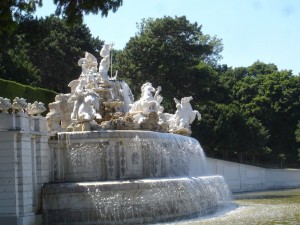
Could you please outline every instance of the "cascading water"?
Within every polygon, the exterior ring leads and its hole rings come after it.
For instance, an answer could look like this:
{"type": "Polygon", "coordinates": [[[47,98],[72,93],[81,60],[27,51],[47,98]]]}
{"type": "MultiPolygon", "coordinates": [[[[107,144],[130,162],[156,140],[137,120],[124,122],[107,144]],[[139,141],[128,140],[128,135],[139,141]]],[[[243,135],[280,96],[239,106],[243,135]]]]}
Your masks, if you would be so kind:
{"type": "Polygon", "coordinates": [[[98,171],[101,164],[101,169],[112,177],[110,178],[104,175],[103,179],[101,177],[91,178],[88,173],[86,178],[80,176],[80,181],[85,180],[115,180],[120,179],[140,178],[194,176],[202,176],[207,175],[207,167],[204,153],[197,140],[184,136],[165,133],[161,133],[146,131],[113,131],[111,132],[87,132],[61,133],[58,135],[60,144],[56,152],[58,160],[64,162],[64,168],[60,168],[64,173],[64,179],[76,181],[76,177],[71,179],[69,175],[75,176],[79,173],[83,173],[80,169],[84,169],[89,173],[93,173],[102,174],[98,171]]]}
{"type": "Polygon", "coordinates": [[[174,114],[163,113],[163,108],[160,104],[163,98],[160,94],[161,88],[153,88],[151,83],[145,83],[142,87],[142,97],[134,103],[132,94],[127,84],[123,81],[111,80],[107,77],[109,53],[110,46],[105,45],[100,54],[103,58],[100,64],[99,72],[96,72],[97,62],[96,58],[88,53],[80,62],[83,71],[79,79],[69,83],[73,92],[56,99],[69,99],[52,103],[57,106],[52,108],[63,110],[50,112],[49,121],[54,116],[64,115],[59,124],[51,124],[52,132],[56,134],[49,143],[51,148],[52,182],[43,186],[43,205],[44,225],[81,225],[104,224],[142,224],[176,220],[182,218],[201,215],[212,212],[229,200],[230,192],[222,176],[209,176],[207,172],[206,160],[202,149],[198,141],[187,136],[191,134],[190,125],[197,115],[200,119],[200,113],[192,108],[189,102],[192,98],[188,97],[175,101],[177,110],[174,114]],[[68,114],[73,115],[71,120],[64,116],[68,114]]]}
{"type": "Polygon", "coordinates": [[[216,185],[223,185],[222,178],[209,176],[209,177],[177,178],[159,179],[149,180],[151,179],[117,182],[93,182],[72,184],[56,185],[52,185],[51,189],[48,188],[46,194],[53,196],[60,192],[60,198],[64,198],[69,203],[61,202],[65,206],[55,210],[49,210],[47,217],[48,224],[82,224],[112,224],[141,224],[167,221],[194,216],[203,215],[214,211],[224,203],[224,192],[216,187],[216,185]],[[80,204],[77,203],[80,199],[80,204]]]}
{"type": "Polygon", "coordinates": [[[123,131],[101,132],[60,133],[60,142],[64,144],[59,147],[59,160],[64,162],[62,168],[55,168],[54,174],[60,174],[60,177],[53,180],[56,184],[45,185],[44,192],[44,201],[48,203],[45,207],[46,211],[47,224],[59,225],[64,224],[139,224],[160,222],[200,215],[215,211],[229,200],[230,193],[226,184],[221,176],[208,176],[206,172],[206,161],[201,147],[195,139],[179,135],[146,131],[123,131]]]}

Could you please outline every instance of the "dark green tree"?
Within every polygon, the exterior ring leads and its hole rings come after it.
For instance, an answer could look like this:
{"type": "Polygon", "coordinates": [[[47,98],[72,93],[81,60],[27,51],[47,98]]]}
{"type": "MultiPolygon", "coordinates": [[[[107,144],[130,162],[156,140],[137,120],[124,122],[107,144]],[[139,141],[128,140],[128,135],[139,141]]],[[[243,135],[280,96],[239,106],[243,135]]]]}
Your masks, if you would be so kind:
{"type": "MultiPolygon", "coordinates": [[[[57,7],[54,13],[58,16],[61,16],[66,19],[67,22],[72,24],[78,22],[82,23],[84,14],[96,14],[101,13],[102,16],[107,16],[109,11],[116,12],[118,8],[123,4],[123,0],[52,0],[57,7]]],[[[16,28],[18,23],[23,16],[27,15],[31,15],[35,12],[37,7],[42,7],[43,3],[43,0],[0,0],[0,37],[4,34],[11,34],[16,28]]]]}
{"type": "Polygon", "coordinates": [[[187,94],[193,96],[194,101],[199,104],[204,105],[211,101],[220,103],[222,102],[226,102],[227,100],[226,90],[220,80],[220,75],[213,65],[211,65],[205,62],[200,62],[197,66],[193,67],[189,75],[188,80],[190,84],[187,94]]]}
{"type": "Polygon", "coordinates": [[[69,90],[67,86],[70,81],[79,77],[81,69],[77,64],[80,57],[84,57],[84,52],[87,51],[97,56],[103,43],[97,38],[92,37],[88,28],[82,24],[75,24],[69,27],[64,20],[53,16],[40,19],[26,18],[21,20],[18,26],[18,30],[14,34],[12,39],[0,44],[6,51],[0,53],[0,60],[2,60],[0,71],[1,77],[5,79],[12,80],[25,84],[29,84],[46,88],[61,92],[65,92],[69,90]]]}
{"type": "Polygon", "coordinates": [[[15,81],[25,84],[29,84],[35,86],[39,85],[41,81],[41,73],[39,69],[34,65],[30,58],[29,50],[30,46],[28,42],[25,41],[25,35],[16,35],[11,38],[9,42],[5,41],[1,42],[0,45],[3,51],[0,52],[0,77],[4,79],[15,81]]]}
{"type": "Polygon", "coordinates": [[[109,12],[109,11],[116,12],[118,8],[122,5],[123,1],[124,0],[53,0],[53,1],[57,6],[57,8],[55,12],[56,15],[61,15],[66,18],[67,22],[70,23],[79,22],[83,22],[83,15],[86,14],[96,14],[101,13],[102,16],[107,16],[109,12]]]}
{"type": "Polygon", "coordinates": [[[220,156],[224,159],[229,160],[236,160],[240,162],[247,162],[250,155],[252,163],[256,161],[256,156],[264,155],[269,153],[269,149],[265,147],[269,137],[268,132],[264,126],[255,118],[251,117],[247,117],[238,105],[232,104],[227,105],[221,104],[214,104],[203,107],[202,115],[203,119],[200,121],[198,127],[199,136],[205,147],[207,146],[209,150],[209,154],[220,156]]]}
{"type": "Polygon", "coordinates": [[[296,127],[300,117],[300,76],[293,76],[290,71],[273,72],[272,74],[258,76],[256,80],[258,93],[257,94],[248,105],[249,112],[261,121],[265,127],[269,130],[270,138],[268,145],[272,150],[272,160],[280,160],[280,154],[285,154],[286,158],[286,162],[297,163],[297,150],[295,136],[296,127]]]}
{"type": "MultiPolygon", "coordinates": [[[[246,127],[243,138],[245,138],[244,152],[246,152],[246,156],[251,156],[252,158],[252,163],[256,163],[257,161],[261,161],[263,160],[261,159],[270,154],[272,150],[268,147],[268,141],[270,138],[269,132],[267,128],[266,129],[258,119],[254,117],[250,117],[250,118],[245,115],[246,123],[246,127]]],[[[242,155],[239,157],[242,158],[242,155]]]]}
{"type": "Polygon", "coordinates": [[[269,64],[264,63],[259,61],[254,62],[252,65],[247,68],[247,75],[251,76],[256,77],[260,75],[264,75],[271,74],[275,72],[278,72],[278,69],[276,65],[271,63],[269,64]]]}
{"type": "Polygon", "coordinates": [[[296,128],[295,135],[297,144],[298,158],[299,162],[300,160],[300,121],[298,121],[297,130],[296,128]]]}
{"type": "MultiPolygon", "coordinates": [[[[267,133],[269,137],[266,143],[262,137],[262,143],[265,143],[265,151],[270,152],[268,161],[280,165],[283,153],[287,163],[297,164],[297,146],[294,135],[296,130],[296,126],[299,120],[300,105],[299,100],[300,91],[299,76],[292,75],[291,71],[278,71],[277,67],[273,64],[267,64],[260,62],[256,62],[248,68],[243,67],[234,69],[229,68],[221,74],[220,80],[226,90],[228,101],[233,103],[239,106],[245,116],[249,118],[254,118],[258,121],[257,125],[265,128],[266,132],[260,128],[262,134],[267,133]]],[[[252,132],[248,132],[250,140],[252,132]]],[[[247,152],[254,152],[250,148],[247,152]]]]}
{"type": "Polygon", "coordinates": [[[15,30],[17,26],[17,22],[22,18],[22,16],[30,14],[34,12],[35,12],[37,6],[42,6],[42,0],[4,0],[0,1],[0,37],[4,34],[10,34],[15,30]]]}
{"type": "Polygon", "coordinates": [[[296,141],[299,143],[300,143],[300,121],[298,121],[297,128],[295,132],[296,141]]]}
{"type": "Polygon", "coordinates": [[[223,49],[219,39],[205,35],[201,31],[201,27],[196,23],[191,23],[183,16],[181,17],[167,17],[156,19],[151,19],[143,20],[138,26],[139,32],[133,37],[132,37],[126,45],[125,49],[116,56],[116,64],[115,68],[120,71],[120,76],[129,82],[135,94],[140,93],[140,87],[144,82],[149,81],[155,86],[161,85],[163,92],[165,108],[169,109],[174,108],[173,97],[182,98],[180,97],[191,95],[196,92],[193,82],[200,77],[199,72],[201,68],[197,71],[197,67],[201,61],[214,65],[220,57],[219,53],[223,49]]]}

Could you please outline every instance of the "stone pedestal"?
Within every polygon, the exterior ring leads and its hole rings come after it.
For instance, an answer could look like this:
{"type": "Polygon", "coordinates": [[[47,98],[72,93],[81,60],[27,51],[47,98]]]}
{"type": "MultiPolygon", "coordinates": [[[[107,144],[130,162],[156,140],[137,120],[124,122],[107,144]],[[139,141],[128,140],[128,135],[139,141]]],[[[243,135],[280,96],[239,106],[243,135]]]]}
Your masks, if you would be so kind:
{"type": "Polygon", "coordinates": [[[2,131],[9,130],[18,130],[29,131],[30,129],[31,118],[26,114],[21,113],[15,114],[16,113],[11,114],[7,113],[0,113],[0,130],[4,130],[2,131]]]}

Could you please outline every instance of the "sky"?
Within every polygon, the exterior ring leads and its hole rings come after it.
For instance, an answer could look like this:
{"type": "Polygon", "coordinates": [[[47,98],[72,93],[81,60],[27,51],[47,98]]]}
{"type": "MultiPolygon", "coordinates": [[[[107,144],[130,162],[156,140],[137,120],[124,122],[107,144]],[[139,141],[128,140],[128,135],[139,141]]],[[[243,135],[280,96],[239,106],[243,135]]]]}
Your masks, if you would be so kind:
{"type": "MultiPolygon", "coordinates": [[[[224,50],[221,53],[223,59],[218,63],[227,65],[232,67],[249,66],[258,60],[267,63],[273,63],[277,66],[279,70],[292,70],[294,74],[300,74],[300,0],[184,0],[123,0],[123,5],[114,13],[110,11],[107,17],[101,17],[101,15],[86,15],[83,20],[89,28],[93,36],[105,41],[106,43],[115,42],[114,48],[119,50],[123,49],[130,38],[134,36],[138,31],[136,26],[142,19],[153,18],[161,18],[165,16],[185,16],[192,23],[196,22],[202,26],[202,32],[211,36],[216,36],[222,40],[224,50]]],[[[38,9],[36,16],[46,16],[55,12],[55,6],[52,0],[44,0],[42,8],[38,9]]]]}

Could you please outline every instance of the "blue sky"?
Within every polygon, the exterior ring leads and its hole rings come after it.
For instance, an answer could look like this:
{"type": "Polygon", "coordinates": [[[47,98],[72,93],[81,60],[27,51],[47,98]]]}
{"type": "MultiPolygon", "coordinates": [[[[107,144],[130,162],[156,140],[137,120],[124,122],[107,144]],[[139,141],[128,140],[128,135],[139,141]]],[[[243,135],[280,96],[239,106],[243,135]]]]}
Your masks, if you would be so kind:
{"type": "MultiPolygon", "coordinates": [[[[223,58],[219,63],[234,67],[243,66],[249,66],[257,60],[267,63],[274,63],[281,70],[286,69],[293,70],[293,74],[300,74],[300,0],[184,0],[123,0],[123,4],[116,13],[110,12],[106,18],[99,15],[89,15],[85,16],[84,20],[94,37],[98,37],[107,43],[114,42],[116,49],[123,49],[130,38],[134,36],[137,31],[136,24],[141,22],[142,18],[160,18],[164,16],[185,16],[192,23],[196,22],[201,25],[203,33],[222,39],[224,49],[221,54],[223,58]]],[[[52,0],[44,0],[44,6],[38,10],[37,15],[42,16],[49,15],[55,11],[55,6],[51,4],[52,0]]]]}

